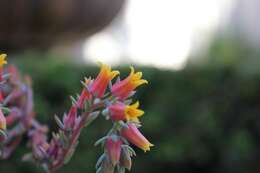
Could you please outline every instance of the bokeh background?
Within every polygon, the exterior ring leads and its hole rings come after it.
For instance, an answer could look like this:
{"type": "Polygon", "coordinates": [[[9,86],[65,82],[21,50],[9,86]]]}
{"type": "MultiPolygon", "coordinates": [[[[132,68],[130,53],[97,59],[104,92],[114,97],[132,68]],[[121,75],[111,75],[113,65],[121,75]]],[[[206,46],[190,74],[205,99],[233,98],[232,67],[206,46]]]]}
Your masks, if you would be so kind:
{"type": "MultiPolygon", "coordinates": [[[[172,1],[168,0],[62,0],[0,0],[0,51],[9,54],[8,61],[18,66],[23,73],[31,75],[33,82],[35,108],[38,117],[41,121],[50,125],[51,129],[55,130],[54,114],[60,115],[69,108],[70,103],[69,96],[79,92],[81,87],[80,81],[84,76],[95,75],[99,72],[94,62],[102,61],[122,70],[122,75],[126,76],[129,71],[128,64],[134,64],[138,69],[143,71],[145,79],[149,80],[149,85],[141,87],[136,96],[140,101],[146,113],[142,120],[143,124],[142,131],[155,145],[151,152],[145,153],[137,149],[138,157],[134,158],[132,172],[150,173],[167,172],[196,173],[228,173],[232,172],[241,173],[255,173],[260,172],[260,35],[260,2],[256,0],[199,0],[195,1],[183,0],[172,1]]],[[[101,118],[88,129],[84,130],[77,150],[71,161],[58,172],[62,173],[71,172],[79,173],[84,172],[95,172],[94,166],[97,158],[101,151],[93,146],[95,140],[104,134],[109,123],[101,118]]],[[[41,168],[26,162],[21,162],[22,155],[27,151],[24,141],[13,156],[8,160],[0,161],[0,172],[19,173],[27,173],[44,172],[41,168]]]]}

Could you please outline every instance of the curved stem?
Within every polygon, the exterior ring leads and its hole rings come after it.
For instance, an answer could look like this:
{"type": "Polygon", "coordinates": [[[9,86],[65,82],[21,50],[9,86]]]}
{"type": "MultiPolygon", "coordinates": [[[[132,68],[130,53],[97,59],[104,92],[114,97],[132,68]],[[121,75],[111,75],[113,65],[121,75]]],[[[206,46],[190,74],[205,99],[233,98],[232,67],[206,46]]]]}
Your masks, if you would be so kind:
{"type": "Polygon", "coordinates": [[[101,103],[95,104],[91,106],[89,111],[85,112],[79,124],[75,130],[73,132],[69,142],[69,146],[65,148],[63,148],[62,155],[61,159],[53,165],[52,164],[49,168],[50,171],[55,171],[59,169],[59,168],[63,166],[64,162],[65,159],[70,152],[73,147],[77,141],[78,137],[79,138],[81,131],[84,127],[90,114],[91,113],[101,106],[103,106],[103,102],[99,102],[101,103]]]}

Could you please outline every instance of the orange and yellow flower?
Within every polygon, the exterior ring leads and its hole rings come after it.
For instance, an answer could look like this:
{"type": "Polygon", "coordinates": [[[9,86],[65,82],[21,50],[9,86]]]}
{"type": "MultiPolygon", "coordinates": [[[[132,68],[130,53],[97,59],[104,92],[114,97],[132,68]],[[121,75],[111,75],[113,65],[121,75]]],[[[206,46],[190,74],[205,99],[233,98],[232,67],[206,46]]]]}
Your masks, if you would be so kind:
{"type": "Polygon", "coordinates": [[[0,54],[0,67],[1,67],[5,64],[7,64],[6,57],[8,56],[5,54],[0,54]]]}
{"type": "Polygon", "coordinates": [[[1,109],[0,110],[0,130],[5,130],[6,128],[6,119],[1,109]]]}
{"type": "Polygon", "coordinates": [[[139,123],[139,121],[138,117],[142,116],[144,113],[144,111],[140,109],[138,109],[139,105],[139,102],[137,102],[131,105],[125,105],[124,103],[118,102],[117,103],[108,107],[110,114],[111,119],[115,121],[123,120],[132,121],[139,123]]]}
{"type": "Polygon", "coordinates": [[[109,83],[113,78],[119,74],[119,71],[112,71],[110,66],[105,64],[99,63],[101,67],[100,72],[97,77],[94,81],[93,83],[90,87],[90,92],[96,96],[96,97],[101,98],[104,94],[109,83]]]}
{"type": "Polygon", "coordinates": [[[123,80],[116,83],[112,86],[112,91],[113,95],[117,97],[122,100],[126,98],[130,95],[133,90],[139,86],[143,84],[147,84],[148,82],[147,80],[141,79],[142,77],[142,72],[137,72],[135,73],[134,67],[130,66],[131,71],[128,77],[123,80]]]}
{"type": "Polygon", "coordinates": [[[8,56],[5,54],[0,54],[0,80],[2,80],[3,76],[2,78],[3,70],[3,65],[6,64],[7,64],[6,57],[8,56]]]}
{"type": "Polygon", "coordinates": [[[141,133],[138,129],[135,124],[131,123],[129,123],[127,127],[123,127],[121,130],[121,135],[131,142],[133,144],[145,151],[145,152],[150,150],[150,147],[155,146],[149,142],[141,133]]]}

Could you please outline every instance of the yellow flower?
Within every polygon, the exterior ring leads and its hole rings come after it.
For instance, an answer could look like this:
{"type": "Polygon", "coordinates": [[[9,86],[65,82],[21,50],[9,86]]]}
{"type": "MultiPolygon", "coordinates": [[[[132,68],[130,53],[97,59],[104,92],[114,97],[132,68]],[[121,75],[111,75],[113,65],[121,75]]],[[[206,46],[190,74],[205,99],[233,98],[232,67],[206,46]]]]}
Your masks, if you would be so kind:
{"type": "Polygon", "coordinates": [[[130,105],[126,106],[125,110],[125,114],[126,120],[129,120],[127,121],[131,120],[136,122],[140,122],[139,121],[138,117],[142,116],[144,113],[144,111],[139,109],[138,110],[139,104],[138,100],[135,104],[130,105]]]}
{"type": "Polygon", "coordinates": [[[97,63],[100,65],[100,72],[99,77],[109,78],[107,79],[111,80],[116,76],[120,74],[120,72],[115,70],[113,72],[110,65],[104,64],[100,62],[97,63]]]}
{"type": "Polygon", "coordinates": [[[5,64],[7,64],[6,57],[8,56],[5,54],[0,54],[0,67],[1,67],[5,64]]]}
{"type": "Polygon", "coordinates": [[[133,85],[135,89],[137,87],[140,85],[144,84],[148,84],[148,81],[140,78],[142,78],[142,72],[136,72],[136,74],[133,66],[131,66],[130,69],[131,71],[129,77],[129,83],[131,83],[132,87],[133,85]]]}

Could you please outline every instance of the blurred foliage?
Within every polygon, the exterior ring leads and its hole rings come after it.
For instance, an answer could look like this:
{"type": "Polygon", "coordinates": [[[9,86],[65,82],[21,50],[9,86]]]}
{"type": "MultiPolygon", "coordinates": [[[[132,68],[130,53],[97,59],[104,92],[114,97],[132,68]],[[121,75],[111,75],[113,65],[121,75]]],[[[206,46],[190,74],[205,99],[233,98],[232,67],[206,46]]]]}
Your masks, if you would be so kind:
{"type": "MultiPolygon", "coordinates": [[[[150,152],[144,153],[137,148],[138,155],[134,160],[133,168],[131,172],[135,173],[139,172],[143,173],[174,172],[188,173],[199,172],[215,173],[219,172],[226,173],[234,172],[238,173],[251,172],[249,173],[260,172],[260,73],[247,73],[251,75],[243,75],[237,65],[216,65],[194,66],[189,65],[186,69],[179,71],[171,71],[139,67],[143,71],[145,79],[149,80],[149,85],[141,87],[136,96],[140,101],[146,113],[141,119],[144,125],[141,130],[155,145],[150,152]]],[[[53,116],[55,114],[62,116],[63,111],[68,109],[70,102],[69,96],[79,92],[81,87],[80,81],[85,76],[95,76],[99,70],[95,67],[71,64],[70,63],[38,58],[36,59],[19,59],[15,61],[24,74],[30,74],[33,80],[35,107],[37,114],[41,121],[49,124],[53,131],[56,127],[53,116]]],[[[101,150],[93,146],[94,141],[104,134],[109,123],[101,118],[89,128],[84,130],[77,150],[70,163],[58,172],[67,173],[72,171],[76,173],[85,172],[95,172],[94,165],[101,150]]],[[[0,170],[11,173],[16,172],[25,173],[44,172],[30,163],[22,163],[20,159],[23,153],[28,150],[24,147],[20,147],[17,153],[9,160],[0,162],[0,170]]],[[[219,51],[226,48],[216,44],[212,49],[216,49],[220,56],[237,56],[241,53],[225,55],[226,50],[219,51]]],[[[129,68],[121,67],[123,77],[127,75],[129,68]]]]}
{"type": "Polygon", "coordinates": [[[243,39],[237,35],[233,36],[226,34],[218,35],[214,36],[206,51],[202,51],[197,54],[193,55],[189,60],[188,66],[192,66],[194,65],[198,66],[221,67],[233,67],[235,71],[242,75],[246,75],[259,74],[260,72],[259,68],[260,64],[260,58],[259,60],[260,50],[256,45],[249,44],[249,42],[243,39]]]}

